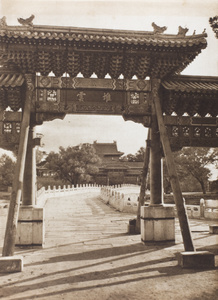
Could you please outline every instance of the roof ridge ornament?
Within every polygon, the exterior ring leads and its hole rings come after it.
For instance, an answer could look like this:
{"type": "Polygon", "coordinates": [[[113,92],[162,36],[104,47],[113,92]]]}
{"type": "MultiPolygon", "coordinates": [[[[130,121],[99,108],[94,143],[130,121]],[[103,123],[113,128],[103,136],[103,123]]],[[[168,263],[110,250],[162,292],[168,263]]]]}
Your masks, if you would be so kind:
{"type": "Polygon", "coordinates": [[[28,18],[24,19],[23,18],[19,18],[17,19],[20,24],[24,26],[33,26],[33,23],[32,22],[35,17],[33,14],[28,18]]]}
{"type": "Polygon", "coordinates": [[[0,20],[0,28],[4,28],[7,27],[6,18],[4,15],[0,20]]]}
{"type": "Polygon", "coordinates": [[[185,36],[189,29],[188,28],[184,28],[180,26],[178,28],[178,32],[177,36],[183,36],[184,37],[185,36]]]}
{"type": "Polygon", "coordinates": [[[167,28],[166,26],[161,27],[157,25],[153,22],[151,23],[153,24],[151,24],[154,30],[153,31],[154,34],[161,34],[168,29],[167,28]]]}

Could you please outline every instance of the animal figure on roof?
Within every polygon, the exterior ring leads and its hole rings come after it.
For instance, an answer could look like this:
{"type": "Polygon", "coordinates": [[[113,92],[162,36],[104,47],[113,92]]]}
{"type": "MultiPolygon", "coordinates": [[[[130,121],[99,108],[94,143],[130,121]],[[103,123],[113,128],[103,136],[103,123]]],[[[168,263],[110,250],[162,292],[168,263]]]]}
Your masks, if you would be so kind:
{"type": "Polygon", "coordinates": [[[167,28],[166,26],[161,27],[157,25],[153,22],[151,23],[153,24],[151,24],[154,30],[154,34],[161,34],[168,29],[167,28]]]}
{"type": "Polygon", "coordinates": [[[6,27],[7,25],[6,21],[6,17],[4,15],[0,20],[0,27],[6,27]]]}
{"type": "Polygon", "coordinates": [[[180,26],[178,28],[178,34],[176,35],[181,36],[185,36],[189,29],[188,28],[184,28],[180,26]]]}
{"type": "Polygon", "coordinates": [[[19,18],[18,17],[18,21],[21,25],[28,26],[33,26],[33,23],[32,22],[35,17],[33,14],[28,18],[27,19],[19,18]]]}

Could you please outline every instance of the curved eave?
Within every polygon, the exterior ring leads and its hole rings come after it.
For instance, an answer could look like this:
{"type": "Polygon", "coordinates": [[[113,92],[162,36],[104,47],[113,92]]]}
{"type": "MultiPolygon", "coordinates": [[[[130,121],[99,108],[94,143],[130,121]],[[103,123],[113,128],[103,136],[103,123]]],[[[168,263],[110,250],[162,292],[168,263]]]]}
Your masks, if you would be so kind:
{"type": "Polygon", "coordinates": [[[125,79],[131,79],[134,75],[139,79],[144,79],[148,76],[162,78],[174,75],[180,73],[207,45],[206,38],[206,34],[187,36],[160,34],[154,34],[154,32],[88,29],[62,27],[24,26],[16,27],[8,26],[0,30],[0,41],[3,51],[9,60],[22,70],[22,73],[30,74],[39,72],[43,76],[47,76],[52,71],[56,77],[63,76],[64,73],[68,73],[70,77],[76,77],[79,72],[86,78],[90,78],[94,72],[98,78],[104,78],[108,73],[113,79],[117,79],[122,74],[125,79]]]}
{"type": "Polygon", "coordinates": [[[124,152],[121,152],[117,153],[103,153],[104,156],[119,156],[124,154],[124,152]]]}
{"type": "Polygon", "coordinates": [[[178,92],[184,92],[191,93],[189,92],[198,93],[218,93],[218,77],[212,77],[192,76],[193,77],[187,76],[177,76],[179,77],[174,77],[169,79],[162,82],[162,85],[166,90],[178,92]]]}
{"type": "Polygon", "coordinates": [[[24,82],[24,78],[22,74],[0,74],[0,87],[18,87],[22,86],[24,82]]]}
{"type": "Polygon", "coordinates": [[[64,27],[42,26],[9,26],[0,29],[0,36],[8,39],[13,38],[18,40],[19,38],[26,39],[35,41],[40,40],[56,41],[83,42],[94,42],[122,44],[133,45],[160,46],[158,47],[186,47],[199,46],[204,47],[207,43],[205,38],[208,35],[204,34],[185,36],[174,35],[164,34],[154,34],[153,32],[141,31],[117,30],[95,29],[89,29],[73,27],[64,27]]]}

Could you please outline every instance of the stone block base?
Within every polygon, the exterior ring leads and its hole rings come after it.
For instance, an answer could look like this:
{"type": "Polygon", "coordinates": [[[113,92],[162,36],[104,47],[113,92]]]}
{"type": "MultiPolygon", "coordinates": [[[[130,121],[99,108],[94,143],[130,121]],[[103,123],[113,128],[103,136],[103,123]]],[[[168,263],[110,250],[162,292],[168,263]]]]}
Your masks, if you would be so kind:
{"type": "Polygon", "coordinates": [[[4,257],[0,257],[0,273],[7,273],[22,272],[23,270],[23,258],[20,256],[8,256],[4,257]]]}
{"type": "Polygon", "coordinates": [[[183,268],[214,268],[215,266],[215,259],[214,254],[207,251],[189,251],[185,252],[182,252],[178,254],[177,253],[178,265],[181,266],[183,268]]]}
{"type": "Polygon", "coordinates": [[[138,234],[140,233],[140,229],[138,228],[136,228],[136,219],[131,219],[133,220],[129,220],[128,228],[127,229],[129,234],[138,234]]]}
{"type": "Polygon", "coordinates": [[[174,209],[173,207],[157,206],[145,206],[141,207],[141,240],[144,242],[174,242],[175,240],[175,224],[174,209]]]}
{"type": "Polygon", "coordinates": [[[209,233],[212,234],[218,234],[218,225],[210,225],[209,228],[209,233]]]}
{"type": "Polygon", "coordinates": [[[42,247],[44,243],[44,237],[45,233],[44,226],[44,208],[33,207],[25,206],[21,206],[20,208],[18,221],[18,225],[16,238],[15,245],[20,246],[40,246],[42,247]]]}
{"type": "Polygon", "coordinates": [[[128,228],[127,229],[129,234],[136,234],[137,233],[136,230],[136,225],[134,225],[128,224],[128,228]]]}

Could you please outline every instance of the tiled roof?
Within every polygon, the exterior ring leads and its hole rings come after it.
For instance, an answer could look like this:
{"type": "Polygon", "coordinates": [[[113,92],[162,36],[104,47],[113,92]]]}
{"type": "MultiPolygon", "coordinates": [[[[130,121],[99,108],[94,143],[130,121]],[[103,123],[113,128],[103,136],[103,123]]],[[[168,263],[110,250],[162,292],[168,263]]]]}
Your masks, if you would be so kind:
{"type": "Polygon", "coordinates": [[[125,165],[130,168],[133,169],[134,169],[137,168],[135,169],[142,168],[144,163],[142,162],[125,162],[125,165]]]}
{"type": "Polygon", "coordinates": [[[200,77],[194,76],[179,76],[171,79],[165,80],[162,83],[162,85],[165,89],[170,90],[186,92],[218,92],[218,77],[206,77],[198,76],[200,77]]]}
{"type": "Polygon", "coordinates": [[[123,164],[122,163],[118,164],[113,164],[109,163],[107,164],[103,164],[101,167],[101,168],[109,170],[127,170],[128,168],[123,164]]]}
{"type": "Polygon", "coordinates": [[[194,35],[176,34],[176,35],[144,31],[92,29],[68,27],[46,26],[5,26],[0,27],[0,41],[5,57],[13,62],[21,69],[24,74],[30,74],[39,72],[42,76],[46,76],[52,71],[56,77],[61,77],[64,73],[68,73],[72,77],[76,77],[79,72],[86,78],[90,78],[94,72],[98,78],[104,78],[108,73],[112,79],[117,79],[122,74],[125,79],[130,79],[135,75],[140,79],[144,79],[148,76],[162,78],[166,76],[171,76],[179,73],[206,47],[207,43],[205,33],[194,35]]]}
{"type": "Polygon", "coordinates": [[[170,115],[175,112],[179,117],[186,113],[190,116],[193,116],[197,114],[204,118],[208,114],[213,117],[217,117],[218,113],[218,77],[192,76],[187,76],[182,75],[173,77],[162,82],[163,92],[163,104],[162,102],[163,111],[166,115],[170,115]]]}
{"type": "Polygon", "coordinates": [[[22,86],[22,85],[24,82],[24,78],[22,74],[0,74],[0,87],[13,87],[22,86]]]}
{"type": "Polygon", "coordinates": [[[155,34],[154,32],[142,31],[118,30],[94,29],[71,27],[49,26],[35,26],[31,27],[25,26],[8,26],[0,29],[0,37],[12,37],[16,39],[20,38],[24,39],[45,40],[55,40],[70,41],[96,42],[122,44],[134,44],[158,46],[169,47],[183,47],[197,45],[202,44],[206,44],[205,38],[206,34],[203,34],[186,36],[163,34],[155,34]]]}
{"type": "Polygon", "coordinates": [[[94,141],[93,146],[95,149],[97,154],[100,155],[104,155],[102,156],[109,155],[113,155],[111,156],[116,155],[117,157],[117,155],[121,156],[123,153],[124,152],[119,152],[117,149],[117,145],[114,141],[114,143],[99,143],[95,142],[94,141]]]}

